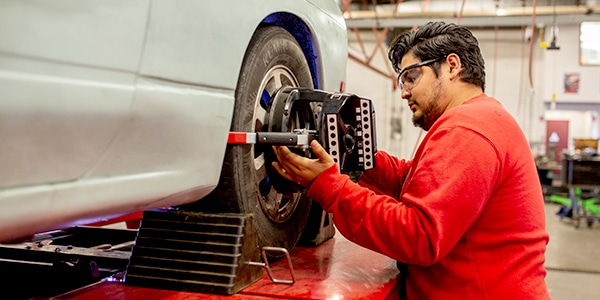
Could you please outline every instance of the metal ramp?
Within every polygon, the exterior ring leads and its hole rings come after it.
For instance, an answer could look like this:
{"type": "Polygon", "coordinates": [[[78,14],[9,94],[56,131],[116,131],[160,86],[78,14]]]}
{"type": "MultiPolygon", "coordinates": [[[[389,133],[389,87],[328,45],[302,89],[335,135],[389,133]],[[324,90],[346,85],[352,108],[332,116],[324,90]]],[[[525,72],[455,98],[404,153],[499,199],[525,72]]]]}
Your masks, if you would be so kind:
{"type": "Polygon", "coordinates": [[[261,278],[263,274],[263,267],[252,262],[260,261],[260,253],[253,228],[252,214],[213,214],[166,209],[144,211],[142,222],[127,269],[125,280],[126,285],[183,291],[230,295],[234,294],[261,278]]]}

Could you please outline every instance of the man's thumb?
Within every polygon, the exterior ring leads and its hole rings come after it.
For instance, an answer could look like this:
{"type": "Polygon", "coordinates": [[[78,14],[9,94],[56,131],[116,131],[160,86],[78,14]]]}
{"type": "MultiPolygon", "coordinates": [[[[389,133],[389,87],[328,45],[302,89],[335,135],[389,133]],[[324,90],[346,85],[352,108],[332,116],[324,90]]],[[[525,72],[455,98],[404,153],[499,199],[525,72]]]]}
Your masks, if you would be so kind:
{"type": "Polygon", "coordinates": [[[316,155],[319,160],[323,162],[333,162],[333,160],[331,157],[321,145],[315,140],[314,139],[311,143],[311,148],[312,152],[316,155]]]}

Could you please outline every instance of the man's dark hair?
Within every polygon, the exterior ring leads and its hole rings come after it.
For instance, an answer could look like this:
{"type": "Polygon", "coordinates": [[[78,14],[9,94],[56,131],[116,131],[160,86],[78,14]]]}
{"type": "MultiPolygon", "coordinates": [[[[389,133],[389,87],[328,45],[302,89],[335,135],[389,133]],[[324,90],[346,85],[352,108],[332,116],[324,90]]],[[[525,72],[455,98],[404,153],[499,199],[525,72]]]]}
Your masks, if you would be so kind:
{"type": "MultiPolygon", "coordinates": [[[[412,51],[413,54],[422,61],[443,57],[453,53],[457,54],[460,58],[463,69],[460,74],[461,81],[472,83],[480,87],[485,91],[485,75],[484,60],[481,54],[478,41],[473,35],[471,31],[465,27],[451,23],[439,22],[429,22],[416,30],[410,30],[402,33],[395,38],[392,43],[389,51],[388,56],[396,72],[400,72],[400,64],[402,59],[407,53],[412,51]]],[[[432,67],[437,77],[439,69],[439,64],[433,64],[432,67]]]]}

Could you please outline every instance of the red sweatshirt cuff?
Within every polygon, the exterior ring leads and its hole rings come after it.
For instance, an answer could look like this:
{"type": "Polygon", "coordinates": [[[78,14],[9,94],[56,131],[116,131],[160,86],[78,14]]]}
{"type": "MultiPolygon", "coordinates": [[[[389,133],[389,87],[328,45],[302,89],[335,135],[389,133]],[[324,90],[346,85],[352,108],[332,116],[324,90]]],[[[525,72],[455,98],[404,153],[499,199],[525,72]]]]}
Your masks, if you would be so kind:
{"type": "Polygon", "coordinates": [[[337,165],[333,165],[317,176],[307,191],[307,196],[319,202],[325,211],[333,213],[337,208],[340,197],[339,197],[341,190],[345,184],[346,180],[350,180],[347,176],[340,174],[337,165]]]}

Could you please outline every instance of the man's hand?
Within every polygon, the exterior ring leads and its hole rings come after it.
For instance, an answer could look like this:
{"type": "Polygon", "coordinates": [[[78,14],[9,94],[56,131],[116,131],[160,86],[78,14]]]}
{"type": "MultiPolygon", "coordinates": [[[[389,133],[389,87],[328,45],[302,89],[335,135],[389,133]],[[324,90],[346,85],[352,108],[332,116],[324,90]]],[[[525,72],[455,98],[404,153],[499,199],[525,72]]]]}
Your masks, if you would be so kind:
{"type": "Polygon", "coordinates": [[[290,151],[288,147],[284,146],[272,146],[279,162],[273,162],[272,164],[277,171],[285,178],[291,181],[296,182],[307,188],[318,175],[336,163],[333,160],[333,159],[317,141],[313,140],[310,145],[312,152],[318,157],[314,159],[307,158],[296,154],[290,151]]]}

